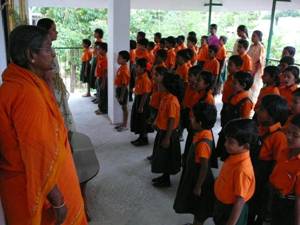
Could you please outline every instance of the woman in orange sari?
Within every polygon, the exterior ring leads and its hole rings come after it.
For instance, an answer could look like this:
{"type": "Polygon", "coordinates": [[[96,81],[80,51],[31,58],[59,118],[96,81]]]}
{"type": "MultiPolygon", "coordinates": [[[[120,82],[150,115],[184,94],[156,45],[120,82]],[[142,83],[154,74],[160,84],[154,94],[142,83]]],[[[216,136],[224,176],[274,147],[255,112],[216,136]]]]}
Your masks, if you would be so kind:
{"type": "Polygon", "coordinates": [[[47,31],[34,26],[23,25],[16,28],[10,35],[10,54],[12,62],[3,73],[3,84],[0,89],[0,193],[7,224],[12,225],[87,225],[82,198],[68,140],[67,131],[64,125],[64,121],[53,96],[47,84],[44,80],[44,75],[52,69],[53,57],[50,38],[47,31]]]}

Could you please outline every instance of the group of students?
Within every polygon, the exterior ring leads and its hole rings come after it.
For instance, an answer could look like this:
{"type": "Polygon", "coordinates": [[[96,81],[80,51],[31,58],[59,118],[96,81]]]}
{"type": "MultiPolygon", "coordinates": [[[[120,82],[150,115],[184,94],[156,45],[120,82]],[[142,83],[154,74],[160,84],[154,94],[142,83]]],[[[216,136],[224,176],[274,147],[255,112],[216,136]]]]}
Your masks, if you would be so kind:
{"type": "MultiPolygon", "coordinates": [[[[140,135],[137,139],[131,142],[134,146],[143,146],[149,144],[147,134],[156,130],[156,135],[152,155],[148,158],[151,162],[151,171],[162,175],[152,180],[153,187],[171,187],[170,176],[182,172],[180,182],[174,203],[174,210],[178,213],[194,214],[193,225],[202,225],[208,217],[213,217],[216,225],[261,225],[266,221],[271,221],[271,225],[300,225],[300,109],[299,68],[294,65],[295,48],[291,47],[284,48],[279,66],[270,66],[262,67],[262,60],[255,61],[247,54],[249,43],[243,36],[246,27],[242,25],[237,29],[240,39],[236,41],[235,51],[226,62],[225,36],[218,38],[216,34],[217,26],[213,24],[211,28],[211,36],[201,36],[201,47],[197,47],[197,37],[194,31],[189,33],[186,46],[184,36],[162,38],[160,33],[154,34],[154,42],[149,42],[144,32],[138,32],[137,41],[130,41],[130,51],[119,51],[118,62],[120,66],[115,77],[116,97],[123,110],[123,122],[115,128],[119,131],[127,130],[127,120],[128,116],[127,101],[131,99],[134,92],[134,101],[132,107],[130,125],[131,132],[140,135]],[[222,92],[221,129],[216,145],[212,131],[217,120],[217,110],[215,104],[215,95],[219,93],[223,67],[226,63],[228,73],[222,92]],[[180,135],[185,128],[188,132],[183,156],[180,147],[180,135]],[[218,168],[218,157],[224,162],[218,177],[214,178],[211,168],[218,168]],[[259,78],[265,86],[257,90],[257,98],[251,89],[259,78]],[[260,77],[255,77],[259,70],[263,71],[260,77]],[[253,110],[255,115],[251,119],[253,110]]],[[[107,70],[97,59],[96,70],[105,71],[106,75],[99,78],[100,97],[103,84],[107,78],[107,70]]],[[[95,44],[96,53],[99,45],[100,58],[106,57],[107,45],[97,40],[95,44]]],[[[252,41],[256,39],[261,42],[262,33],[256,30],[252,36],[252,41]]]]}

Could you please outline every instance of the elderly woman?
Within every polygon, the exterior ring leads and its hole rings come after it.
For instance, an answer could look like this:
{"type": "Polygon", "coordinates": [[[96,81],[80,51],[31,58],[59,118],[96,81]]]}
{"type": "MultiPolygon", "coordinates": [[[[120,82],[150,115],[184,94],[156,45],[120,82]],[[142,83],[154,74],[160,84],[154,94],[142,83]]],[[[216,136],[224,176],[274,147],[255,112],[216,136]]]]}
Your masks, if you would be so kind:
{"type": "Polygon", "coordinates": [[[46,30],[33,26],[22,25],[18,27],[10,33],[9,49],[12,62],[3,74],[3,84],[0,89],[0,194],[7,222],[10,225],[51,225],[66,224],[83,225],[87,224],[84,212],[84,207],[68,140],[67,131],[65,127],[63,118],[48,86],[44,79],[45,74],[52,69],[54,55],[51,48],[51,40],[46,30]]]}

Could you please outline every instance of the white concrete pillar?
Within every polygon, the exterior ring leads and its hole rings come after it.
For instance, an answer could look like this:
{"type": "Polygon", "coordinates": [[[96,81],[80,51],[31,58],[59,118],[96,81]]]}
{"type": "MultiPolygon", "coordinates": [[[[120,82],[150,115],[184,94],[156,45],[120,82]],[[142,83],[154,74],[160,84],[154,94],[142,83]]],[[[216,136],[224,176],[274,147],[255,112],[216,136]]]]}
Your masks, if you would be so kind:
{"type": "Polygon", "coordinates": [[[130,15],[130,0],[109,0],[108,7],[108,115],[112,123],[118,123],[122,122],[122,112],[120,106],[115,98],[114,78],[118,68],[117,59],[119,51],[124,50],[129,51],[129,37],[130,15]]]}
{"type": "Polygon", "coordinates": [[[5,37],[3,23],[2,14],[0,10],[0,85],[2,82],[2,73],[7,66],[6,57],[6,52],[5,37]]]}

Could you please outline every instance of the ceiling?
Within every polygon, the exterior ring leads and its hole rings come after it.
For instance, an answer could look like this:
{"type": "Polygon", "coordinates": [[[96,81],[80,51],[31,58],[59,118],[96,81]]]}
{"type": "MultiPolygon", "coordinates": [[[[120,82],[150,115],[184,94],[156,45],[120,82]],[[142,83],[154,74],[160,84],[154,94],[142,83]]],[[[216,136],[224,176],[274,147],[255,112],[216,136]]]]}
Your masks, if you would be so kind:
{"type": "MultiPolygon", "coordinates": [[[[209,0],[131,0],[131,8],[135,9],[176,10],[208,10],[208,7],[203,5],[209,2],[209,0]]],[[[266,10],[271,10],[273,0],[212,0],[216,3],[221,3],[224,5],[221,7],[217,6],[213,7],[214,11],[237,11],[266,10]]],[[[107,8],[109,0],[28,0],[30,7],[34,6],[39,7],[59,7],[82,8],[107,8]]],[[[300,0],[291,0],[291,2],[277,2],[277,9],[287,10],[288,9],[294,10],[296,9],[300,10],[300,0]]]]}

